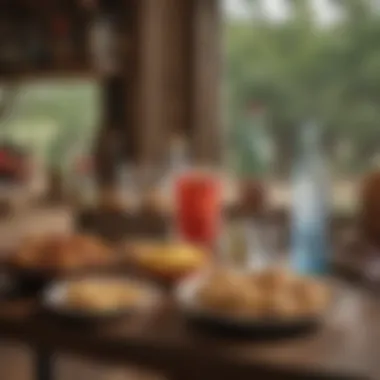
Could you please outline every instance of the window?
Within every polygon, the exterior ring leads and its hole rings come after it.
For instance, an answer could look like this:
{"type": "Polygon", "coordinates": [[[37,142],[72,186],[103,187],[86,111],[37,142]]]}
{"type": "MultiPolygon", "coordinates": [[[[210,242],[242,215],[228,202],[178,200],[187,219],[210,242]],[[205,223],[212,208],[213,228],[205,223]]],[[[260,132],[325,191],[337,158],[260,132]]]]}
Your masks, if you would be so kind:
{"type": "Polygon", "coordinates": [[[7,112],[6,117],[0,118],[0,140],[10,142],[27,149],[35,162],[37,162],[44,172],[48,169],[58,169],[65,173],[68,181],[72,180],[75,173],[75,163],[79,159],[90,154],[93,139],[96,133],[99,115],[99,87],[95,82],[80,80],[66,80],[25,82],[19,86],[10,108],[7,112]]]}
{"type": "Polygon", "coordinates": [[[227,100],[231,165],[242,174],[250,172],[255,176],[264,174],[275,183],[275,197],[278,202],[289,202],[289,178],[297,145],[297,128],[310,114],[317,118],[324,130],[324,150],[333,181],[333,194],[336,207],[347,209],[354,205],[355,185],[362,174],[379,161],[380,124],[380,109],[378,105],[380,97],[380,15],[377,1],[268,0],[224,0],[224,4],[227,100]]]}

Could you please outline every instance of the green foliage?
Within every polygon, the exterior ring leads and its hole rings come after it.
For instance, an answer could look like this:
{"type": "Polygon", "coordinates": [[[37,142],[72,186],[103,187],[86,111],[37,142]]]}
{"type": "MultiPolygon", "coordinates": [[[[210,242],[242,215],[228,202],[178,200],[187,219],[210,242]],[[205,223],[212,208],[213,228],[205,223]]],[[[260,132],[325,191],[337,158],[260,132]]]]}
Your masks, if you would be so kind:
{"type": "Polygon", "coordinates": [[[335,1],[342,13],[342,20],[330,26],[321,27],[314,19],[310,0],[289,0],[293,13],[285,22],[274,22],[266,18],[237,20],[232,19],[227,22],[226,59],[228,64],[226,74],[229,92],[230,125],[235,126],[241,124],[247,104],[255,100],[265,105],[271,120],[270,127],[279,152],[286,161],[286,152],[291,152],[294,148],[296,128],[304,119],[310,116],[317,117],[326,127],[333,146],[333,142],[343,137],[354,145],[360,153],[360,159],[365,160],[377,150],[377,146],[380,141],[380,16],[370,0],[349,0],[335,1]]]}
{"type": "Polygon", "coordinates": [[[12,139],[16,136],[24,133],[30,135],[30,131],[25,130],[25,125],[29,125],[43,142],[37,145],[37,149],[44,151],[44,155],[48,164],[55,169],[63,169],[73,152],[88,150],[95,131],[98,119],[98,98],[97,87],[94,83],[73,82],[63,83],[59,81],[37,84],[23,84],[17,97],[12,117],[8,120],[3,120],[1,124],[2,134],[5,138],[12,139]]]}
{"type": "MultiPolygon", "coordinates": [[[[261,0],[246,0],[249,17],[242,19],[227,19],[225,35],[226,67],[226,99],[233,151],[240,155],[238,167],[244,173],[262,171],[262,164],[251,141],[260,137],[254,132],[255,125],[247,120],[247,107],[253,102],[262,104],[270,121],[266,126],[275,146],[275,150],[281,154],[281,170],[286,171],[291,159],[298,125],[310,115],[318,118],[328,131],[329,143],[333,150],[337,141],[342,139],[355,147],[354,168],[362,167],[377,150],[380,142],[380,20],[379,7],[375,9],[373,0],[333,0],[342,13],[342,20],[328,27],[322,27],[314,20],[311,0],[288,0],[291,10],[291,17],[282,22],[273,22],[266,17],[261,0]]],[[[64,165],[73,151],[85,151],[89,149],[98,119],[97,92],[93,83],[80,83],[54,82],[21,86],[13,118],[1,121],[1,135],[7,137],[20,134],[28,123],[38,133],[38,123],[42,129],[50,127],[49,137],[42,148],[50,165],[60,168],[64,165]]]]}

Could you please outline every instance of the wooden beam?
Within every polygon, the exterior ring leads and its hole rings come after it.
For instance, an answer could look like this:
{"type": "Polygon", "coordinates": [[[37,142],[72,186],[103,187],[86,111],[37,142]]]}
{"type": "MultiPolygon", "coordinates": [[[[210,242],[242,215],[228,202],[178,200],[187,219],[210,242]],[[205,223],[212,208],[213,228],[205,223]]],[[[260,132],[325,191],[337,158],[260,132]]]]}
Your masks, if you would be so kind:
{"type": "Polygon", "coordinates": [[[135,128],[134,140],[138,162],[144,166],[160,165],[164,163],[169,151],[170,134],[174,132],[182,132],[190,137],[193,156],[199,161],[217,163],[220,159],[222,136],[219,102],[221,33],[219,0],[139,0],[136,14],[135,57],[132,80],[133,85],[126,98],[129,107],[133,103],[131,111],[135,128]]]}
{"type": "Polygon", "coordinates": [[[170,138],[171,134],[179,132],[190,136],[191,124],[191,64],[190,60],[191,48],[191,19],[189,15],[192,5],[192,0],[141,0],[140,7],[139,27],[140,33],[139,39],[138,72],[139,83],[137,93],[138,102],[137,107],[139,130],[139,143],[140,161],[157,164],[164,163],[169,151],[170,138]]]}
{"type": "Polygon", "coordinates": [[[124,115],[121,107],[124,94],[124,90],[121,79],[117,77],[112,77],[103,80],[102,85],[102,96],[101,100],[102,112],[101,123],[98,134],[94,152],[95,160],[95,172],[98,186],[102,188],[115,185],[117,180],[117,165],[121,158],[122,149],[119,138],[120,134],[120,129],[123,122],[124,115]]]}
{"type": "Polygon", "coordinates": [[[219,163],[221,159],[223,136],[223,129],[221,123],[220,105],[221,63],[221,13],[219,0],[192,0],[193,7],[190,17],[192,18],[191,25],[191,44],[192,88],[190,92],[191,96],[191,109],[193,137],[192,144],[192,151],[195,159],[202,164],[219,163]]]}
{"type": "Polygon", "coordinates": [[[139,4],[138,21],[139,29],[137,45],[138,46],[137,57],[138,66],[137,70],[136,97],[135,102],[136,122],[138,126],[138,135],[136,139],[138,151],[138,160],[141,165],[150,165],[160,159],[164,137],[162,123],[163,109],[163,105],[165,101],[162,90],[164,85],[163,74],[163,60],[164,54],[163,45],[164,41],[163,38],[165,15],[165,6],[163,6],[162,1],[152,0],[141,0],[139,4]]]}
{"type": "Polygon", "coordinates": [[[117,15],[117,24],[113,25],[118,51],[118,58],[123,72],[114,76],[104,78],[101,84],[102,97],[101,101],[102,115],[95,152],[96,175],[98,184],[102,188],[116,186],[118,165],[123,161],[136,161],[137,151],[135,142],[137,126],[136,121],[133,117],[135,83],[131,71],[136,70],[137,64],[136,60],[137,8],[138,0],[125,0],[122,5],[115,2],[103,2],[104,9],[117,15]]]}
{"type": "Polygon", "coordinates": [[[191,19],[189,15],[192,5],[192,0],[164,0],[166,8],[164,27],[164,41],[163,45],[164,53],[164,86],[163,91],[165,100],[163,115],[163,123],[166,129],[167,133],[178,133],[190,136],[191,127],[190,116],[191,109],[190,105],[191,77],[190,49],[191,37],[191,19]]]}
{"type": "Polygon", "coordinates": [[[139,127],[135,112],[136,106],[136,93],[139,83],[137,73],[139,72],[138,51],[139,22],[138,18],[139,14],[139,0],[124,0],[123,18],[124,22],[121,28],[122,37],[119,46],[122,71],[122,82],[124,89],[124,96],[122,100],[122,106],[124,114],[123,123],[121,127],[121,131],[120,139],[123,143],[124,156],[124,160],[130,163],[136,163],[139,155],[138,148],[139,127]]]}

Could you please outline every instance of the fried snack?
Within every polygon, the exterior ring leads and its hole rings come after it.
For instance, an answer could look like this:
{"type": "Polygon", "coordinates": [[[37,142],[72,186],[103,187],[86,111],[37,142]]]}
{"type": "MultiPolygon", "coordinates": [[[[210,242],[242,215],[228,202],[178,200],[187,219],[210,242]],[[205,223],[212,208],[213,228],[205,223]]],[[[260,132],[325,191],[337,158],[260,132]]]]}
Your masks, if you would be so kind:
{"type": "Polygon", "coordinates": [[[77,235],[67,241],[64,249],[64,253],[71,252],[73,256],[76,252],[76,255],[79,259],[79,261],[85,264],[90,263],[94,264],[94,265],[107,263],[110,257],[110,251],[108,247],[102,242],[98,239],[93,237],[77,235]]]}
{"type": "Polygon", "coordinates": [[[71,309],[91,311],[108,311],[131,307],[140,302],[145,297],[145,293],[139,286],[132,284],[127,284],[120,281],[83,280],[75,282],[69,285],[66,295],[66,305],[71,309]]]}
{"type": "Polygon", "coordinates": [[[280,268],[272,268],[267,270],[252,274],[252,279],[253,283],[257,286],[264,292],[272,293],[285,288],[291,284],[294,279],[294,275],[287,270],[280,268]]]}
{"type": "Polygon", "coordinates": [[[51,236],[27,239],[23,242],[13,261],[15,265],[25,268],[34,269],[73,269],[91,266],[101,265],[109,262],[111,256],[109,248],[99,240],[93,237],[79,235],[65,236],[49,235],[51,236]]]}
{"type": "Polygon", "coordinates": [[[265,304],[265,315],[269,317],[278,318],[288,318],[295,317],[299,316],[300,309],[297,300],[293,295],[293,294],[286,289],[282,291],[277,291],[271,294],[266,294],[267,300],[265,304]]]}
{"type": "Polygon", "coordinates": [[[196,295],[196,300],[202,307],[232,316],[247,318],[273,318],[278,319],[301,318],[322,313],[327,307],[330,300],[330,295],[327,286],[321,282],[311,279],[301,278],[285,270],[276,268],[253,274],[238,273],[218,269],[209,276],[205,282],[200,285],[196,295]]]}
{"type": "Polygon", "coordinates": [[[134,248],[133,247],[135,259],[138,266],[152,272],[169,276],[174,276],[178,274],[191,272],[203,266],[206,262],[207,254],[201,249],[192,245],[167,243],[149,243],[136,244],[134,248]]]}
{"type": "Polygon", "coordinates": [[[305,315],[313,314],[317,314],[321,312],[326,309],[329,303],[330,299],[330,292],[327,286],[322,283],[312,279],[301,279],[295,283],[292,290],[292,293],[297,302],[299,309],[299,313],[305,315]]]}
{"type": "Polygon", "coordinates": [[[218,311],[233,313],[239,311],[239,304],[241,304],[241,298],[240,293],[241,291],[242,279],[232,273],[228,272],[216,271],[211,276],[210,280],[206,281],[200,288],[197,295],[198,301],[202,306],[218,311]]]}
{"type": "Polygon", "coordinates": [[[250,286],[240,290],[236,307],[236,316],[243,317],[259,317],[264,315],[266,311],[265,308],[265,298],[258,288],[254,286],[250,285],[250,286]]]}
{"type": "Polygon", "coordinates": [[[279,318],[289,318],[297,315],[299,308],[296,298],[286,289],[279,289],[278,287],[275,291],[273,287],[271,291],[249,282],[246,287],[240,289],[239,298],[237,309],[237,314],[240,316],[262,318],[270,317],[279,318]]]}
{"type": "Polygon", "coordinates": [[[11,261],[14,265],[24,267],[30,267],[34,265],[39,259],[40,253],[44,246],[44,240],[40,237],[34,237],[32,238],[28,238],[23,241],[20,248],[17,253],[17,254],[11,257],[11,261]]]}

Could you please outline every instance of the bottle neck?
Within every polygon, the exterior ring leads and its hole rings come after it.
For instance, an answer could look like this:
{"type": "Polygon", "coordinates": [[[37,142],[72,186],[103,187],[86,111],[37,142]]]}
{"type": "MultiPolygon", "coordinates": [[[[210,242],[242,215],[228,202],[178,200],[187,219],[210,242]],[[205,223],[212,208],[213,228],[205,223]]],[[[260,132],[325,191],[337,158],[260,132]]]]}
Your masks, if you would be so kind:
{"type": "Polygon", "coordinates": [[[188,161],[186,146],[186,145],[183,139],[174,139],[171,144],[170,151],[169,164],[171,169],[174,170],[185,167],[187,165],[188,161]]]}
{"type": "Polygon", "coordinates": [[[303,157],[312,157],[319,156],[321,152],[321,142],[320,135],[319,131],[316,126],[311,125],[305,127],[301,130],[301,134],[299,148],[300,152],[303,157]]]}

